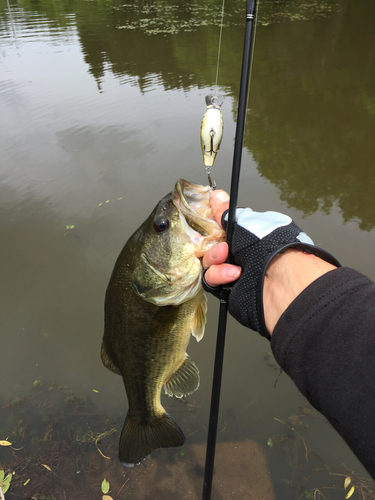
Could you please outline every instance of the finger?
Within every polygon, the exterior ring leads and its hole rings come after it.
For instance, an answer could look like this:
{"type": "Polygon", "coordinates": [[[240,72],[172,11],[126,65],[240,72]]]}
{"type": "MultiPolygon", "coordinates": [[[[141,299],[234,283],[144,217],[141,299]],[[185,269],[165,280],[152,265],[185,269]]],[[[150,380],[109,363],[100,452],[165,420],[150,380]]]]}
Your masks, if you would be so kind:
{"type": "Polygon", "coordinates": [[[213,215],[215,219],[221,227],[221,219],[222,215],[225,210],[229,209],[229,195],[225,191],[221,190],[216,190],[211,193],[210,199],[210,203],[212,210],[213,215]]]}
{"type": "Polygon", "coordinates": [[[204,269],[213,265],[223,264],[226,260],[228,256],[228,244],[225,242],[221,242],[213,247],[203,256],[202,263],[204,269]]]}
{"type": "Polygon", "coordinates": [[[213,287],[230,283],[236,280],[240,277],[242,271],[240,267],[229,264],[223,264],[221,265],[213,265],[209,268],[205,274],[205,280],[209,286],[213,287]]]}

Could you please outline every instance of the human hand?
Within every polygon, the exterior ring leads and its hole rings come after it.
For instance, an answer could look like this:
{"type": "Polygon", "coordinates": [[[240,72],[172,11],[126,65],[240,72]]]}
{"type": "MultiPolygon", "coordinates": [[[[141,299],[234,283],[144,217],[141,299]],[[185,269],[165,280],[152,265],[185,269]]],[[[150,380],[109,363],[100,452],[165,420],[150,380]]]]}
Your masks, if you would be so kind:
{"type": "MultiPolygon", "coordinates": [[[[222,242],[211,248],[204,256],[202,260],[203,268],[207,269],[205,273],[205,282],[211,287],[215,287],[231,283],[239,278],[242,272],[241,267],[225,263],[228,257],[229,249],[227,242],[222,242]]],[[[210,199],[210,203],[214,217],[220,226],[222,226],[221,219],[224,212],[229,209],[229,196],[224,190],[216,190],[212,192],[210,199]]]]}
{"type": "MultiPolygon", "coordinates": [[[[222,285],[236,281],[229,296],[228,304],[229,312],[242,324],[258,332],[269,339],[275,324],[281,314],[295,297],[309,284],[323,274],[340,265],[334,257],[323,250],[314,246],[313,242],[292,220],[289,216],[275,212],[258,213],[248,208],[237,210],[232,243],[232,256],[235,266],[224,263],[228,255],[228,246],[225,242],[215,246],[203,257],[202,263],[204,268],[208,268],[204,273],[203,285],[205,290],[218,296],[222,285]],[[265,318],[263,290],[266,276],[267,300],[267,318],[265,318]]],[[[210,201],[215,219],[226,227],[227,214],[223,215],[229,204],[229,196],[223,191],[213,191],[210,201]]]]}

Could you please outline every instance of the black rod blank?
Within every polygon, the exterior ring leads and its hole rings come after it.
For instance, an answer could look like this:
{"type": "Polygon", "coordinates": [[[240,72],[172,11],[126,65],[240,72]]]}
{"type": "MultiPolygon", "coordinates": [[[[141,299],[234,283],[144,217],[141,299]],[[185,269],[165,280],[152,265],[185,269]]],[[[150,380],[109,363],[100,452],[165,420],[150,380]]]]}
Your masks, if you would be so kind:
{"type": "MultiPolygon", "coordinates": [[[[227,230],[227,243],[231,249],[238,195],[241,162],[242,156],[244,130],[250,74],[250,65],[252,49],[253,29],[256,10],[256,0],[247,0],[245,33],[240,88],[233,161],[230,194],[230,201],[227,230]]],[[[211,496],[218,422],[221,386],[228,307],[229,287],[223,287],[220,300],[220,305],[217,336],[210,412],[206,456],[204,479],[202,500],[210,500],[211,496]]],[[[229,252],[228,262],[231,263],[231,252],[229,252]]]]}
{"type": "Polygon", "coordinates": [[[243,143],[248,91],[249,85],[251,60],[252,46],[253,29],[255,18],[256,4],[256,0],[247,0],[246,24],[243,56],[238,108],[236,129],[233,162],[231,183],[230,196],[230,202],[228,218],[227,233],[227,241],[230,248],[231,247],[238,195],[243,143]]]}

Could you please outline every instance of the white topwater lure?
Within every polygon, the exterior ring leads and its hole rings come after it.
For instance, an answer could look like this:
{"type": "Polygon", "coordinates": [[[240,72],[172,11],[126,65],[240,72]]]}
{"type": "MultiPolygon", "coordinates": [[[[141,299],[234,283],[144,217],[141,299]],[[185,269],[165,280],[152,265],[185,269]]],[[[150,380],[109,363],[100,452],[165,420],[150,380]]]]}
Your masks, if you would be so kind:
{"type": "Polygon", "coordinates": [[[220,95],[214,95],[210,94],[205,97],[207,108],[202,121],[201,128],[201,146],[203,155],[203,159],[210,186],[215,190],[216,184],[211,179],[211,168],[213,165],[222,140],[223,130],[223,119],[221,111],[221,107],[223,103],[224,97],[220,95]]]}

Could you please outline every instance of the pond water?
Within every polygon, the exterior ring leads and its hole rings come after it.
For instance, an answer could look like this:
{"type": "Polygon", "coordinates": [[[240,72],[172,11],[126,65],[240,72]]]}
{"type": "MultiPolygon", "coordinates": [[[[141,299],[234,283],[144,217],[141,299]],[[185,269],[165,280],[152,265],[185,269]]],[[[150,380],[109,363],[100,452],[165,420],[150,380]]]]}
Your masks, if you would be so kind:
{"type": "MultiPolygon", "coordinates": [[[[1,237],[0,330],[1,334],[0,399],[3,407],[0,441],[9,438],[17,449],[28,445],[34,428],[43,427],[34,436],[36,449],[26,448],[34,459],[49,420],[40,408],[53,408],[73,398],[86,423],[73,424],[84,432],[96,425],[97,436],[113,425],[117,430],[109,452],[116,461],[118,435],[127,407],[122,381],[103,367],[99,357],[103,325],[104,294],[115,260],[127,239],[180,177],[201,184],[207,184],[198,137],[207,94],[217,90],[223,95],[224,138],[212,172],[218,187],[229,190],[242,56],[245,2],[233,0],[225,6],[218,81],[215,87],[222,4],[218,2],[169,0],[122,2],[118,0],[0,0],[0,221],[1,237]],[[46,405],[35,402],[35,390],[63,394],[46,405]],[[102,428],[88,414],[109,416],[102,428]],[[9,402],[19,398],[26,406],[9,411],[9,402]],[[26,412],[36,415],[26,426],[26,412]],[[87,414],[80,404],[87,398],[87,414]]],[[[244,142],[239,203],[257,209],[287,212],[315,241],[341,261],[375,279],[374,138],[375,110],[375,3],[371,0],[274,1],[260,1],[244,142]]],[[[343,498],[343,479],[344,465],[365,477],[369,477],[345,444],[322,418],[305,406],[306,401],[284,373],[275,385],[278,371],[267,342],[229,318],[222,391],[219,442],[254,440],[264,446],[276,499],[301,498],[317,487],[330,499],[343,498]],[[300,422],[299,436],[282,422],[300,422]],[[324,475],[307,480],[317,468],[324,475]],[[304,459],[307,445],[311,449],[309,462],[304,459]]],[[[209,297],[209,314],[205,337],[198,345],[193,338],[188,351],[201,371],[201,387],[185,403],[167,400],[171,413],[188,436],[187,444],[206,441],[219,303],[209,297]]],[[[1,449],[0,463],[5,469],[20,452],[1,449]]],[[[51,485],[38,483],[39,498],[54,498],[51,485]]],[[[84,498],[75,482],[64,498],[84,498]]],[[[23,482],[33,474],[14,469],[23,482]]],[[[128,483],[118,498],[132,492],[128,483]]],[[[99,467],[95,477],[106,477],[99,467]]],[[[154,498],[151,485],[148,498],[154,498]]]]}

